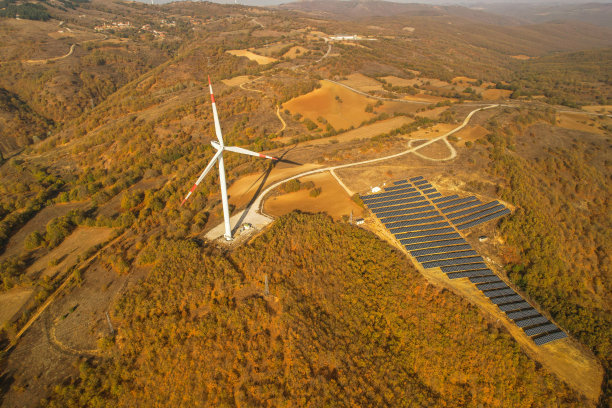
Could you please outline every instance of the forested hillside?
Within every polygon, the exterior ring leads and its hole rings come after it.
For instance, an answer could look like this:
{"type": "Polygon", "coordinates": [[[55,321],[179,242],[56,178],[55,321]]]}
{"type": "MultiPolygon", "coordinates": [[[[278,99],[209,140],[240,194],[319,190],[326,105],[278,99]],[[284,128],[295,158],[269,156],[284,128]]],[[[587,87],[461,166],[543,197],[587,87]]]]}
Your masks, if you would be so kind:
{"type": "Polygon", "coordinates": [[[511,337],[460,297],[427,284],[402,254],[368,232],[345,224],[335,223],[327,216],[292,213],[278,220],[269,231],[249,245],[228,256],[185,240],[152,242],[139,254],[139,263],[154,265],[147,279],[119,299],[112,316],[120,323],[115,340],[108,339],[106,353],[109,359],[80,365],[80,376],[67,385],[58,386],[47,407],[106,406],[172,406],[458,406],[584,406],[579,397],[525,356],[511,337]],[[270,296],[263,296],[264,273],[270,278],[270,296]]]}

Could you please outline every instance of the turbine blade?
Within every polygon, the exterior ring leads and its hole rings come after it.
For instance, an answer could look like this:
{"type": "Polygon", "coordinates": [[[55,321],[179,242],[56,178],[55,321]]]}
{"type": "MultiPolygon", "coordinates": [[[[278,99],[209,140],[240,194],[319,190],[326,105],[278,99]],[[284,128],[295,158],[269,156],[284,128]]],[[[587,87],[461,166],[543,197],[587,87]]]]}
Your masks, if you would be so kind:
{"type": "Polygon", "coordinates": [[[221,146],[225,145],[222,138],[222,134],[219,120],[214,97],[210,76],[208,76],[209,88],[211,97],[214,122],[216,134],[217,137],[221,146]]]}
{"type": "Polygon", "coordinates": [[[203,179],[209,171],[210,171],[217,160],[222,153],[222,150],[219,150],[213,157],[190,190],[186,196],[182,201],[180,205],[182,206],[192,194],[203,179]]]}
{"type": "Polygon", "coordinates": [[[232,146],[225,146],[224,149],[230,151],[243,154],[264,158],[275,160],[279,160],[280,159],[274,157],[251,151],[243,148],[232,146]]]}

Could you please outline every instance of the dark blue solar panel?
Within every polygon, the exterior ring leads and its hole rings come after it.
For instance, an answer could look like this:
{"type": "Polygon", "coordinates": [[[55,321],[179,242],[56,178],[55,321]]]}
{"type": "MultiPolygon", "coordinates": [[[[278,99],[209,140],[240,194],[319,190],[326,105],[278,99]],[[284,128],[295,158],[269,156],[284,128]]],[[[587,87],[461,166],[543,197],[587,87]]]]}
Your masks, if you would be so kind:
{"type": "Polygon", "coordinates": [[[431,198],[439,197],[442,195],[439,193],[435,193],[433,194],[428,194],[428,198],[432,199],[431,198]]]}
{"type": "Polygon", "coordinates": [[[493,214],[487,216],[474,221],[469,222],[465,224],[459,226],[458,229],[461,230],[477,225],[502,216],[506,215],[510,213],[510,209],[504,209],[504,210],[497,213],[493,214]]]}
{"type": "Polygon", "coordinates": [[[459,218],[453,220],[454,224],[459,225],[467,222],[470,221],[481,218],[494,213],[502,211],[505,207],[502,205],[498,205],[496,206],[480,212],[459,218]]]}
{"type": "Polygon", "coordinates": [[[558,340],[567,337],[567,335],[562,331],[555,331],[557,332],[552,332],[548,334],[534,338],[533,339],[534,343],[537,345],[542,345],[552,341],[558,340]]]}
{"type": "Polygon", "coordinates": [[[497,275],[492,274],[492,271],[491,274],[484,276],[470,278],[470,281],[475,284],[480,283],[501,282],[501,281],[497,275]]]}
{"type": "Polygon", "coordinates": [[[360,198],[365,201],[370,200],[376,198],[384,197],[392,195],[400,194],[406,192],[416,191],[416,189],[410,185],[405,185],[401,186],[398,186],[398,188],[394,190],[390,191],[383,191],[383,192],[366,195],[360,195],[360,198]]]}
{"type": "Polygon", "coordinates": [[[393,231],[393,233],[397,239],[401,240],[402,239],[410,238],[421,237],[439,234],[450,233],[456,231],[452,228],[440,228],[440,229],[421,231],[406,232],[402,232],[401,229],[393,231]]]}
{"type": "Polygon", "coordinates": [[[409,232],[426,230],[430,230],[449,226],[449,223],[445,221],[441,222],[424,224],[413,226],[399,226],[395,227],[387,226],[392,233],[395,234],[401,232],[409,232]]]}
{"type": "Polygon", "coordinates": [[[430,268],[448,266],[456,266],[464,264],[471,264],[483,262],[483,258],[479,256],[472,256],[472,257],[452,259],[453,260],[444,260],[440,261],[426,262],[422,264],[424,268],[430,268]]]}
{"type": "Polygon", "coordinates": [[[504,289],[490,290],[483,292],[485,296],[486,296],[490,298],[495,298],[501,296],[507,296],[515,294],[513,290],[509,288],[504,289]]]}
{"type": "MultiPolygon", "coordinates": [[[[462,210],[468,208],[476,206],[482,204],[482,202],[475,198],[464,203],[456,205],[442,209],[442,213],[447,214],[462,210]]],[[[448,217],[451,218],[451,216],[448,217]]]]}
{"type": "Polygon", "coordinates": [[[379,203],[377,203],[369,204],[368,207],[373,211],[376,209],[380,209],[385,207],[389,207],[396,206],[407,203],[411,203],[419,201],[423,201],[424,197],[420,196],[417,197],[397,199],[392,200],[379,203]]]}
{"type": "Polygon", "coordinates": [[[468,277],[472,279],[473,277],[477,277],[490,273],[490,271],[486,269],[482,269],[480,270],[473,270],[449,273],[447,274],[448,278],[453,279],[468,277]]]}
{"type": "Polygon", "coordinates": [[[538,325],[544,324],[549,322],[547,318],[543,316],[539,315],[540,316],[536,316],[527,318],[520,320],[515,320],[515,324],[519,327],[523,328],[538,325]]]}
{"type": "Polygon", "coordinates": [[[386,187],[382,190],[385,192],[389,192],[404,189],[408,186],[406,185],[396,185],[398,186],[392,186],[386,187]]]}
{"type": "Polygon", "coordinates": [[[415,181],[424,179],[424,177],[422,176],[417,176],[409,179],[411,180],[409,181],[413,181],[413,182],[415,181]]]}
{"type": "Polygon", "coordinates": [[[532,327],[530,328],[524,329],[525,334],[529,336],[545,333],[558,330],[558,329],[554,324],[550,323],[549,324],[545,324],[541,326],[532,327]]]}
{"type": "MultiPolygon", "coordinates": [[[[423,201],[415,205],[408,207],[405,205],[399,207],[388,207],[372,209],[371,211],[377,213],[384,213],[390,211],[406,210],[405,214],[414,214],[427,211],[430,211],[434,209],[434,207],[430,205],[427,205],[427,202],[423,201]],[[388,208],[392,208],[389,211],[388,208]]],[[[414,203],[408,203],[411,204],[416,204],[414,203]]]]}
{"type": "Polygon", "coordinates": [[[429,189],[433,189],[433,186],[430,184],[421,184],[415,183],[416,187],[421,190],[423,191],[429,189]]]}
{"type": "Polygon", "coordinates": [[[441,241],[437,241],[421,243],[419,244],[405,245],[405,248],[410,251],[415,250],[429,248],[445,246],[457,244],[461,244],[467,242],[462,238],[457,239],[452,239],[441,241]]]}
{"type": "Polygon", "coordinates": [[[482,291],[497,289],[503,289],[508,288],[507,284],[501,281],[496,282],[482,283],[477,285],[477,288],[482,291]]]}
{"type": "Polygon", "coordinates": [[[448,259],[451,259],[463,257],[473,256],[477,255],[477,252],[473,250],[468,250],[466,251],[461,251],[442,253],[427,255],[420,256],[416,258],[419,263],[448,259]]]}
{"type": "Polygon", "coordinates": [[[438,206],[440,209],[450,207],[465,203],[467,202],[476,200],[476,197],[472,196],[473,197],[462,198],[444,202],[439,204],[438,206]]]}
{"type": "Polygon", "coordinates": [[[372,204],[377,204],[407,198],[420,196],[422,195],[418,192],[405,191],[407,192],[402,192],[398,194],[391,194],[388,196],[379,197],[367,200],[361,200],[371,208],[372,204]]]}
{"type": "Polygon", "coordinates": [[[531,307],[530,308],[522,310],[512,311],[507,313],[507,317],[512,320],[520,319],[530,317],[539,316],[540,314],[537,310],[531,307]]]}
{"type": "Polygon", "coordinates": [[[472,250],[471,246],[468,244],[463,244],[459,245],[452,245],[440,247],[424,249],[410,251],[411,255],[415,256],[415,257],[440,253],[444,253],[465,250],[472,250]]]}
{"type": "Polygon", "coordinates": [[[401,239],[400,241],[403,245],[407,245],[420,243],[432,241],[436,241],[455,238],[460,238],[460,235],[457,233],[450,233],[452,234],[447,234],[431,236],[427,236],[415,238],[405,239],[401,239]]]}
{"type": "Polygon", "coordinates": [[[452,196],[447,196],[435,199],[436,200],[432,200],[433,203],[440,203],[458,198],[458,195],[450,195],[452,196]]]}
{"type": "Polygon", "coordinates": [[[402,226],[413,226],[422,224],[426,224],[430,223],[444,220],[443,216],[436,216],[428,218],[423,218],[415,220],[388,221],[397,218],[404,218],[401,216],[395,217],[385,219],[381,222],[389,229],[390,229],[402,226]]]}
{"type": "Polygon", "coordinates": [[[454,272],[458,272],[470,270],[475,270],[479,269],[488,270],[487,265],[483,263],[475,263],[477,264],[456,265],[450,266],[446,266],[441,268],[443,272],[447,273],[454,272]]]}
{"type": "Polygon", "coordinates": [[[430,188],[432,189],[423,190],[423,193],[427,195],[431,194],[436,193],[436,190],[434,188],[430,188]]]}
{"type": "Polygon", "coordinates": [[[498,305],[499,309],[505,312],[520,310],[531,307],[531,305],[525,301],[521,299],[520,301],[514,301],[510,303],[504,304],[500,304],[498,305]]]}
{"type": "Polygon", "coordinates": [[[423,219],[438,215],[438,211],[431,211],[423,213],[408,214],[404,212],[408,210],[399,210],[388,213],[378,214],[377,215],[380,219],[384,219],[384,223],[390,220],[398,220],[400,215],[402,220],[410,220],[423,219]]]}
{"type": "Polygon", "coordinates": [[[501,297],[490,298],[491,302],[498,305],[502,305],[508,303],[513,303],[518,302],[522,300],[522,296],[514,294],[516,295],[503,296],[501,297]]]}
{"type": "Polygon", "coordinates": [[[402,179],[404,180],[394,181],[393,184],[395,185],[404,184],[408,182],[408,180],[406,179],[402,179]]]}
{"type": "MultiPolygon", "coordinates": [[[[496,201],[488,203],[479,205],[475,207],[473,205],[472,207],[465,210],[452,213],[447,215],[449,219],[454,219],[470,214],[482,211],[500,204],[496,201]]],[[[454,208],[458,209],[460,208],[457,208],[462,206],[454,207],[454,208]]]]}

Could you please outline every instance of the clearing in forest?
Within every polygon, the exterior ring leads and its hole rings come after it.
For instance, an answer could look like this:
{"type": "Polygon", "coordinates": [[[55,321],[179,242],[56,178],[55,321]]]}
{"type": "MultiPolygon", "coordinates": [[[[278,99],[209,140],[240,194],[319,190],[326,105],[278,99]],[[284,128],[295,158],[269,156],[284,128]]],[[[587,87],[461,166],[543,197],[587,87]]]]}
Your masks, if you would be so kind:
{"type": "Polygon", "coordinates": [[[578,113],[568,113],[564,112],[557,114],[557,122],[556,126],[564,128],[586,132],[594,133],[602,135],[607,133],[602,125],[612,126],[612,118],[606,117],[602,120],[595,116],[578,113]]]}
{"type": "Polygon", "coordinates": [[[483,100],[492,100],[507,99],[512,93],[513,92],[509,90],[499,89],[486,89],[481,93],[483,100]]]}
{"type": "Polygon", "coordinates": [[[484,138],[489,132],[488,130],[483,127],[479,125],[473,126],[468,126],[453,135],[463,142],[466,141],[474,141],[478,139],[484,138]]]}
{"type": "Polygon", "coordinates": [[[271,197],[266,200],[264,204],[264,212],[271,215],[280,216],[295,210],[312,213],[325,212],[337,220],[344,215],[349,215],[353,211],[353,217],[361,217],[363,209],[351,200],[347,193],[338,183],[329,172],[322,173],[300,178],[301,183],[312,181],[316,188],[321,188],[321,193],[316,197],[310,196],[310,190],[304,189],[294,192],[271,197]]]}
{"type": "Polygon", "coordinates": [[[383,91],[382,85],[379,81],[359,73],[354,73],[349,75],[345,80],[338,81],[348,86],[363,92],[376,91],[383,91]]]}
{"type": "Polygon", "coordinates": [[[587,112],[603,114],[612,114],[612,105],[592,105],[588,106],[582,106],[581,109],[587,111],[587,112]]]}
{"type": "Polygon", "coordinates": [[[307,52],[309,51],[309,50],[301,46],[294,46],[286,52],[283,56],[284,57],[292,59],[302,56],[307,52]]]}
{"type": "Polygon", "coordinates": [[[265,65],[277,61],[275,58],[267,57],[259,55],[247,50],[228,50],[227,52],[238,57],[245,57],[256,62],[261,65],[265,65]]]}
{"type": "Polygon", "coordinates": [[[67,214],[69,211],[83,209],[89,205],[88,201],[81,202],[61,203],[46,207],[36,214],[36,216],[29,221],[16,233],[10,238],[5,251],[0,257],[1,260],[6,257],[19,255],[24,249],[24,243],[27,236],[36,231],[44,233],[47,223],[53,219],[67,214]]]}
{"type": "Polygon", "coordinates": [[[26,272],[28,276],[36,278],[40,276],[46,276],[52,279],[59,271],[67,269],[76,263],[79,256],[83,255],[84,251],[110,239],[115,230],[113,228],[97,227],[78,227],[73,233],[64,240],[61,244],[46,255],[42,257],[29,267],[26,272]]]}
{"type": "Polygon", "coordinates": [[[240,75],[242,76],[238,76],[228,79],[222,80],[223,83],[228,86],[239,86],[250,81],[251,81],[250,76],[246,75],[240,75]]]}

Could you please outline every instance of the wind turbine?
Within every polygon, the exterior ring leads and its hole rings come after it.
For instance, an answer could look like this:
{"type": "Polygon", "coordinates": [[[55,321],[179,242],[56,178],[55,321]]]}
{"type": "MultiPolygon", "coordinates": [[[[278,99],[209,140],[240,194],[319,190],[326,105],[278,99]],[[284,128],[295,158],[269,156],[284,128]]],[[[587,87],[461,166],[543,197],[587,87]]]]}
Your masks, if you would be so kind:
{"type": "Polygon", "coordinates": [[[225,231],[224,238],[229,241],[232,240],[232,233],[230,225],[230,218],[228,205],[227,190],[224,165],[223,156],[223,151],[229,151],[274,160],[278,160],[277,158],[265,155],[242,148],[231,146],[225,146],[223,141],[222,134],[215,102],[211,81],[209,75],[208,79],[211,98],[215,129],[218,142],[211,140],[211,144],[217,151],[186,196],[181,203],[181,207],[191,195],[206,175],[218,161],[219,169],[219,173],[223,211],[225,227],[225,231]]]}

